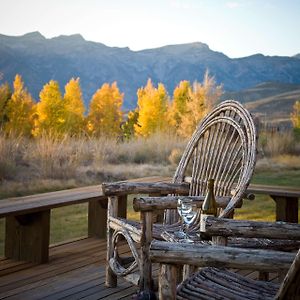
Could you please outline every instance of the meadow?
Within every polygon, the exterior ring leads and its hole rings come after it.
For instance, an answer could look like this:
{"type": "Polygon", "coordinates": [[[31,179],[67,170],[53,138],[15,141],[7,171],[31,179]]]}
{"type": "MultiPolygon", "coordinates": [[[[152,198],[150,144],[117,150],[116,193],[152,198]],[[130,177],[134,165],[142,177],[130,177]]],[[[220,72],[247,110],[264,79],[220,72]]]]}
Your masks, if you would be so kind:
{"type": "MultiPolygon", "coordinates": [[[[8,198],[82,186],[97,184],[104,182],[156,175],[163,176],[172,176],[176,168],[187,141],[174,135],[162,134],[156,134],[146,139],[141,138],[123,142],[104,138],[92,138],[88,137],[74,138],[66,137],[60,138],[45,136],[38,139],[10,138],[0,135],[0,199],[8,198]]],[[[258,158],[252,183],[300,187],[300,146],[291,132],[260,133],[258,146],[258,158]]],[[[51,244],[87,235],[87,203],[55,209],[51,211],[51,244]]],[[[245,201],[243,207],[236,211],[235,217],[241,219],[264,220],[271,221],[275,219],[275,205],[272,199],[266,196],[257,196],[255,201],[245,201]]],[[[4,220],[0,219],[0,254],[3,250],[4,220]]],[[[128,202],[128,217],[132,219],[138,219],[138,215],[131,210],[132,197],[128,202]]]]}

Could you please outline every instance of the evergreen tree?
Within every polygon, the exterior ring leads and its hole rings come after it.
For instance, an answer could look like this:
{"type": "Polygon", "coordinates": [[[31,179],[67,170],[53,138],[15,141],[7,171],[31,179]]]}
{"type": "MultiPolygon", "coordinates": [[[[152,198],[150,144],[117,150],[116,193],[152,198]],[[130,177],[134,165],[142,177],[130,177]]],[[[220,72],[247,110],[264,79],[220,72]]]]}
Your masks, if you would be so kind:
{"type": "Polygon", "coordinates": [[[24,87],[21,75],[17,74],[14,81],[13,85],[14,89],[12,94],[11,99],[8,100],[5,111],[6,111],[7,122],[5,124],[5,131],[7,134],[11,134],[25,136],[31,136],[34,125],[35,108],[35,104],[31,96],[24,87]]]}
{"type": "Polygon", "coordinates": [[[85,109],[83,101],[82,93],[80,85],[79,78],[76,79],[72,78],[65,86],[64,102],[65,114],[65,130],[68,134],[73,135],[78,135],[83,130],[84,122],[84,113],[85,109]]]}
{"type": "Polygon", "coordinates": [[[134,127],[137,126],[138,126],[138,121],[139,113],[137,109],[133,110],[135,111],[129,111],[127,118],[127,121],[121,126],[123,133],[124,138],[127,140],[128,140],[134,136],[135,132],[134,127]]]}
{"type": "Polygon", "coordinates": [[[95,94],[94,94],[90,103],[90,108],[87,120],[88,120],[88,130],[91,135],[100,136],[116,137],[121,134],[121,125],[123,113],[122,114],[121,108],[123,101],[124,94],[121,94],[117,86],[116,81],[110,85],[108,83],[104,83],[101,88],[97,90],[95,94]]]}
{"type": "Polygon", "coordinates": [[[138,110],[139,114],[137,123],[134,127],[136,134],[141,136],[146,137],[156,132],[163,131],[167,128],[167,123],[168,94],[163,84],[159,83],[157,89],[153,85],[151,79],[149,79],[145,87],[139,89],[137,93],[138,99],[137,103],[138,105],[138,110]]]}
{"type": "Polygon", "coordinates": [[[39,135],[43,133],[52,134],[60,134],[64,133],[66,120],[65,119],[65,111],[63,99],[60,90],[58,82],[50,79],[49,83],[45,84],[43,88],[40,93],[40,101],[37,105],[37,118],[36,122],[35,135],[39,135]]]}
{"type": "Polygon", "coordinates": [[[0,85],[0,129],[3,129],[5,122],[7,122],[6,107],[9,99],[11,98],[12,94],[10,87],[8,83],[3,83],[5,84],[0,85]]]}

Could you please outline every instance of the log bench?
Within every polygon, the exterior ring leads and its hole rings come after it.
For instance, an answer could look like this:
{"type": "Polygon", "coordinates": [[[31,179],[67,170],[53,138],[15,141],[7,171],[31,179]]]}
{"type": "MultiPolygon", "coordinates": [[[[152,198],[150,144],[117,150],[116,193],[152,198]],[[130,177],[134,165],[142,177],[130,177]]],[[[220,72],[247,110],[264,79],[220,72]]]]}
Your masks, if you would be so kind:
{"type": "MultiPolygon", "coordinates": [[[[104,196],[100,185],[91,186],[53,192],[21,197],[0,200],[0,218],[6,218],[5,239],[5,256],[17,260],[24,260],[39,263],[44,263],[48,261],[49,253],[50,217],[51,209],[64,206],[73,205],[81,203],[88,203],[88,235],[101,238],[105,238],[106,234],[107,210],[107,198],[104,196]]],[[[300,189],[292,188],[255,185],[250,185],[248,192],[255,194],[266,194],[271,196],[276,202],[276,220],[292,222],[298,222],[298,199],[300,196],[300,189]]],[[[159,195],[162,189],[166,190],[167,183],[172,179],[168,177],[156,177],[151,177],[129,180],[132,184],[130,189],[125,191],[122,188],[122,183],[120,183],[120,189],[116,195],[119,199],[118,212],[119,216],[126,217],[127,203],[127,194],[141,194],[146,191],[151,195],[159,195]]]]}

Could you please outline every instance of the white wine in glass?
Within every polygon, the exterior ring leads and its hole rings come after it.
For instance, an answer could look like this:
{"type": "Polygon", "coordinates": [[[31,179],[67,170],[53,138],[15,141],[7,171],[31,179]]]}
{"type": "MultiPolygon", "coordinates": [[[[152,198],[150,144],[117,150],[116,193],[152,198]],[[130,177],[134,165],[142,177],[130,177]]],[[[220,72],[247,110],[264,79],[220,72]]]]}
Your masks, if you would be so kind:
{"type": "Polygon", "coordinates": [[[179,238],[183,238],[186,242],[191,242],[193,241],[189,239],[188,233],[187,235],[186,231],[188,228],[193,222],[197,214],[197,208],[195,203],[190,199],[178,199],[177,208],[177,209],[182,221],[181,228],[180,232],[178,232],[178,236],[179,238]]]}

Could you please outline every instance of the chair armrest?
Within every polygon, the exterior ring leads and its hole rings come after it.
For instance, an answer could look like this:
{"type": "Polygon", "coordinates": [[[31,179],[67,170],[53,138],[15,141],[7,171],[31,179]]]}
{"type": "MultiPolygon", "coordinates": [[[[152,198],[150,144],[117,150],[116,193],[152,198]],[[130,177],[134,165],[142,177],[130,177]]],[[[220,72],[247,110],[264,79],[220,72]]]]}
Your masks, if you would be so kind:
{"type": "Polygon", "coordinates": [[[176,183],[154,182],[115,182],[113,183],[103,183],[102,188],[103,194],[107,196],[114,196],[130,194],[149,194],[153,193],[176,194],[188,194],[189,188],[189,184],[184,182],[182,183],[176,183]]]}
{"type": "MultiPolygon", "coordinates": [[[[172,209],[176,209],[177,207],[177,203],[178,199],[188,199],[193,201],[193,203],[196,203],[197,207],[201,209],[205,196],[163,196],[161,197],[144,197],[134,198],[133,203],[133,207],[135,211],[150,211],[155,210],[172,209]]],[[[219,208],[225,208],[229,202],[231,198],[232,197],[216,197],[216,201],[219,208]]]]}
{"type": "Polygon", "coordinates": [[[167,264],[182,265],[188,264],[200,267],[205,267],[209,266],[214,267],[219,267],[245,269],[252,269],[270,272],[289,269],[295,257],[295,253],[289,253],[277,251],[238,248],[200,244],[178,243],[159,241],[154,240],[151,244],[150,249],[150,257],[152,262],[167,264]]]}
{"type": "Polygon", "coordinates": [[[201,220],[200,231],[210,235],[229,237],[230,236],[240,237],[255,238],[282,239],[291,240],[300,240],[300,224],[293,223],[277,222],[262,222],[243,220],[237,220],[221,218],[217,218],[212,216],[203,216],[201,220]]]}

